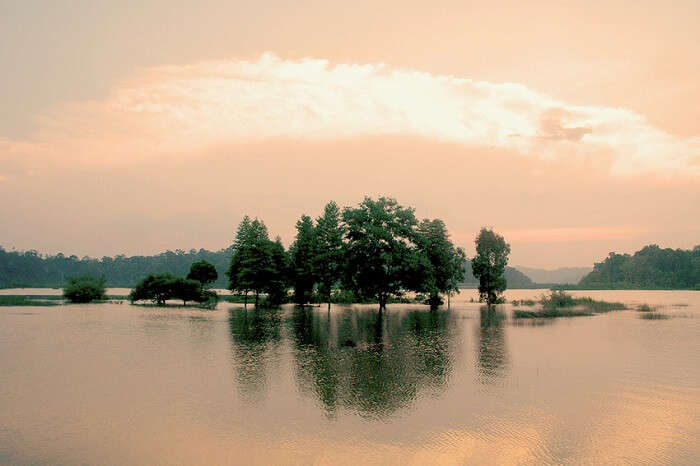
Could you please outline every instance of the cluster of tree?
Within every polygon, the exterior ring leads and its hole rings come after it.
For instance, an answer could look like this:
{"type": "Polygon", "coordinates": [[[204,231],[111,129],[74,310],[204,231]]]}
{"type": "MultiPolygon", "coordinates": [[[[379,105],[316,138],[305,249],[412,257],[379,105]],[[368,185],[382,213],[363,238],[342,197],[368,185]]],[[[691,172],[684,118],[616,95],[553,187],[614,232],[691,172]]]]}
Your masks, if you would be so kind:
{"type": "Polygon", "coordinates": [[[63,292],[64,297],[71,302],[76,303],[88,303],[97,300],[105,299],[105,286],[106,282],[104,277],[96,277],[88,275],[69,279],[64,287],[63,292]]]}
{"type": "Polygon", "coordinates": [[[23,287],[62,287],[68,278],[83,276],[105,277],[108,286],[130,288],[134,286],[140,277],[150,274],[170,273],[174,275],[183,276],[187,274],[190,266],[193,262],[204,260],[214,265],[220,277],[213,283],[214,287],[225,288],[227,284],[225,273],[230,261],[232,251],[230,247],[219,251],[209,251],[204,249],[185,251],[181,250],[169,251],[153,256],[137,256],[129,257],[122,255],[114,257],[103,257],[99,259],[86,257],[68,256],[60,253],[56,255],[42,255],[35,251],[17,252],[0,249],[0,288],[23,287]]]}
{"type": "Polygon", "coordinates": [[[149,300],[160,306],[165,305],[167,300],[175,299],[182,300],[184,305],[189,301],[202,303],[207,302],[216,302],[217,298],[216,293],[208,288],[218,277],[218,273],[213,265],[205,261],[199,261],[192,264],[186,278],[179,277],[170,273],[150,274],[139,282],[132,290],[129,297],[132,303],[138,301],[149,300]]]}
{"type": "Polygon", "coordinates": [[[356,207],[348,207],[342,210],[332,201],[326,205],[323,214],[314,221],[304,214],[296,224],[296,239],[287,252],[279,242],[269,240],[267,229],[262,221],[245,217],[238,228],[229,271],[229,289],[246,295],[253,291],[257,304],[261,293],[266,293],[271,305],[279,304],[285,297],[288,286],[294,289],[293,301],[301,305],[311,302],[317,295],[330,304],[332,288],[340,286],[353,292],[359,299],[376,301],[384,309],[389,299],[408,291],[427,294],[432,308],[436,308],[441,302],[440,295],[455,292],[464,277],[466,259],[463,249],[453,246],[444,223],[439,219],[418,221],[413,209],[401,206],[394,199],[382,197],[376,200],[367,197],[356,207]]]}
{"type": "Polygon", "coordinates": [[[611,252],[605,260],[595,264],[594,270],[580,280],[577,288],[598,289],[700,289],[700,245],[696,246],[691,250],[661,248],[657,245],[648,245],[632,255],[611,252]]]}

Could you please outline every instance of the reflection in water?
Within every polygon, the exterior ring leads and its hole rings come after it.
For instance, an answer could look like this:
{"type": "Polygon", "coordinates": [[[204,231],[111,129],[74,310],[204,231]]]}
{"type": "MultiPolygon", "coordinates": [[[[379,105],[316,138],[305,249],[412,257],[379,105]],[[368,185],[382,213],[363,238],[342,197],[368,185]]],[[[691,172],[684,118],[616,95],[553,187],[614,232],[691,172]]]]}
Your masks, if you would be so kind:
{"type": "Polygon", "coordinates": [[[228,319],[232,345],[232,353],[236,367],[237,381],[241,395],[249,401],[259,401],[264,394],[264,389],[267,385],[266,354],[269,347],[278,344],[280,340],[280,327],[281,319],[280,312],[275,310],[249,310],[245,308],[230,310],[228,319]]]}
{"type": "Polygon", "coordinates": [[[316,396],[330,417],[334,416],[340,407],[354,411],[364,417],[377,418],[385,417],[410,404],[424,392],[435,392],[445,387],[453,368],[452,334],[455,327],[453,317],[447,312],[416,311],[383,313],[373,310],[346,309],[338,313],[330,314],[307,309],[295,309],[290,322],[293,329],[298,384],[301,390],[316,396]]]}
{"type": "Polygon", "coordinates": [[[506,318],[505,314],[493,308],[482,307],[480,311],[480,324],[478,330],[479,345],[478,350],[478,364],[479,382],[488,384],[494,383],[505,376],[507,371],[508,359],[507,351],[504,332],[504,322],[506,318]]]}

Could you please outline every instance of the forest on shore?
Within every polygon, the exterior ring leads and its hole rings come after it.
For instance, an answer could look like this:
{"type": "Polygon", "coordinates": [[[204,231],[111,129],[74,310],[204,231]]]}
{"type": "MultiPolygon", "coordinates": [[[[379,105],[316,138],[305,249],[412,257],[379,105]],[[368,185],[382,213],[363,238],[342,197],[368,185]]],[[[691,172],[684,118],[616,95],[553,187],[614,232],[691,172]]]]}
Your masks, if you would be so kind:
{"type": "MultiPolygon", "coordinates": [[[[232,245],[218,251],[199,249],[167,251],[153,256],[119,256],[97,258],[70,256],[62,254],[46,255],[33,251],[8,251],[0,247],[0,288],[35,287],[61,288],[69,278],[88,275],[104,276],[108,287],[121,288],[131,288],[144,276],[149,274],[168,273],[180,276],[186,275],[192,263],[204,260],[214,265],[218,273],[218,280],[212,284],[216,288],[227,288],[228,282],[226,275],[234,250],[232,245]]],[[[562,288],[597,289],[700,289],[700,245],[690,250],[663,248],[656,245],[649,245],[631,255],[612,252],[602,261],[595,264],[594,270],[582,278],[579,284],[557,285],[562,288]]],[[[534,288],[547,287],[551,284],[536,283],[523,273],[512,267],[506,267],[505,276],[509,288],[534,288]]],[[[467,288],[478,287],[478,280],[473,276],[469,259],[465,265],[465,277],[459,286],[467,288]]]]}
{"type": "MultiPolygon", "coordinates": [[[[182,277],[187,274],[192,263],[204,260],[214,265],[218,273],[218,278],[213,284],[213,288],[224,289],[228,287],[228,280],[225,274],[229,267],[234,250],[231,246],[217,251],[199,249],[167,251],[157,255],[147,256],[130,256],[120,255],[113,257],[92,258],[88,257],[79,258],[75,255],[67,256],[63,254],[44,255],[34,251],[19,252],[15,251],[7,251],[0,247],[0,288],[19,288],[24,287],[61,288],[69,278],[88,275],[95,276],[104,276],[108,287],[115,288],[132,288],[143,276],[151,274],[168,273],[182,277]]],[[[505,273],[509,288],[534,288],[539,287],[529,277],[512,267],[507,267],[505,273]]],[[[467,259],[464,281],[459,284],[463,287],[474,288],[478,287],[478,281],[472,274],[470,261],[467,259]]]]}

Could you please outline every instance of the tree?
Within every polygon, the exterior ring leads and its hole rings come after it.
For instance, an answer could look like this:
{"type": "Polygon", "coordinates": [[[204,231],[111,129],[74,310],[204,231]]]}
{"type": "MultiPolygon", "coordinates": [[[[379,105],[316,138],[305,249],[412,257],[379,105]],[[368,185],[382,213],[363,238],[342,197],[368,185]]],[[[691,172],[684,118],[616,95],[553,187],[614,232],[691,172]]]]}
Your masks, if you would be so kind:
{"type": "Polygon", "coordinates": [[[200,283],[201,288],[204,289],[208,287],[212,283],[218,279],[218,275],[215,266],[205,260],[200,260],[202,261],[195,262],[191,265],[190,270],[186,278],[191,280],[195,280],[200,283]]]}
{"type": "Polygon", "coordinates": [[[191,279],[184,279],[169,273],[163,273],[159,274],[150,274],[139,282],[132,290],[129,296],[132,303],[143,300],[150,300],[160,306],[164,306],[167,300],[174,299],[178,299],[182,300],[184,305],[189,301],[203,302],[210,299],[210,294],[203,292],[201,282],[191,279]]]}
{"type": "Polygon", "coordinates": [[[167,300],[171,299],[177,296],[182,279],[170,273],[163,273],[159,274],[150,274],[135,285],[130,294],[130,300],[132,303],[143,300],[150,300],[160,306],[164,306],[167,300]]]}
{"type": "Polygon", "coordinates": [[[296,238],[289,251],[292,284],[294,288],[294,301],[296,304],[303,305],[310,302],[316,280],[315,265],[315,261],[317,248],[316,239],[316,232],[311,218],[304,214],[296,224],[297,233],[296,238]]]}
{"type": "Polygon", "coordinates": [[[475,241],[476,245],[476,255],[472,261],[472,271],[474,276],[479,279],[479,291],[480,301],[486,301],[487,305],[489,306],[502,301],[502,293],[505,291],[507,284],[504,274],[505,268],[508,262],[508,256],[510,252],[510,248],[509,244],[505,242],[504,238],[490,229],[482,228],[475,241]]]}
{"type": "Polygon", "coordinates": [[[438,294],[443,293],[449,294],[458,290],[458,284],[464,279],[466,258],[464,251],[460,248],[456,248],[451,242],[444,221],[437,219],[433,220],[425,219],[417,227],[420,249],[426,255],[428,262],[428,270],[423,288],[429,295],[429,302],[431,309],[436,309],[443,302],[438,294]]]}
{"type": "Polygon", "coordinates": [[[74,303],[88,303],[94,300],[101,300],[105,298],[105,287],[106,281],[104,277],[96,277],[87,275],[87,276],[78,277],[69,279],[67,283],[64,287],[63,294],[65,298],[74,303]]]}
{"type": "Polygon", "coordinates": [[[259,305],[259,297],[261,293],[269,291],[271,286],[286,285],[286,272],[284,268],[286,259],[286,253],[280,242],[270,241],[267,229],[264,223],[256,218],[252,221],[246,216],[239,226],[234,244],[234,251],[229,269],[227,273],[229,277],[229,290],[236,292],[244,293],[246,306],[248,292],[253,291],[255,295],[255,305],[259,305]]]}
{"type": "Polygon", "coordinates": [[[268,271],[268,275],[265,278],[266,284],[264,289],[268,296],[267,302],[267,306],[275,308],[287,301],[288,280],[289,260],[288,255],[283,246],[279,237],[274,241],[269,241],[267,245],[268,252],[272,266],[268,271]]]}
{"type": "Polygon", "coordinates": [[[388,298],[393,295],[400,295],[404,289],[412,289],[416,272],[421,270],[425,257],[420,252],[416,244],[416,234],[415,229],[417,222],[413,209],[402,207],[394,199],[382,197],[376,200],[366,197],[357,208],[346,208],[341,215],[347,228],[346,267],[344,280],[347,286],[357,293],[360,297],[377,299],[381,309],[385,309],[388,298]]]}
{"type": "Polygon", "coordinates": [[[341,279],[344,249],[343,239],[344,229],[341,223],[340,214],[340,210],[335,202],[331,201],[325,206],[323,215],[316,220],[316,239],[317,249],[314,262],[314,266],[319,287],[319,293],[327,298],[328,306],[329,311],[331,304],[332,289],[335,283],[341,279]]]}

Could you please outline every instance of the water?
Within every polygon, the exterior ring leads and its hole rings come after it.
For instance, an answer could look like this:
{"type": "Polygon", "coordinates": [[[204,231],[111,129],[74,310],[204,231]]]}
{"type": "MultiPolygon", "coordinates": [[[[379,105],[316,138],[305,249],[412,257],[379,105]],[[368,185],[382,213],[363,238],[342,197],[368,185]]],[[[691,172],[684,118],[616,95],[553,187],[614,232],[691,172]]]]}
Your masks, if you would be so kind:
{"type": "MultiPolygon", "coordinates": [[[[452,311],[431,313],[419,305],[391,305],[381,317],[373,306],[323,308],[257,312],[222,302],[214,312],[185,308],[158,309],[119,304],[0,308],[0,463],[23,464],[373,464],[553,463],[558,464],[645,463],[700,464],[700,292],[634,291],[574,292],[602,299],[660,306],[668,320],[643,320],[635,310],[594,316],[540,321],[512,319],[510,304],[490,313],[468,300],[476,295],[469,290],[452,300],[452,311]]],[[[508,299],[526,299],[541,294],[541,290],[512,290],[508,299]]]]}

